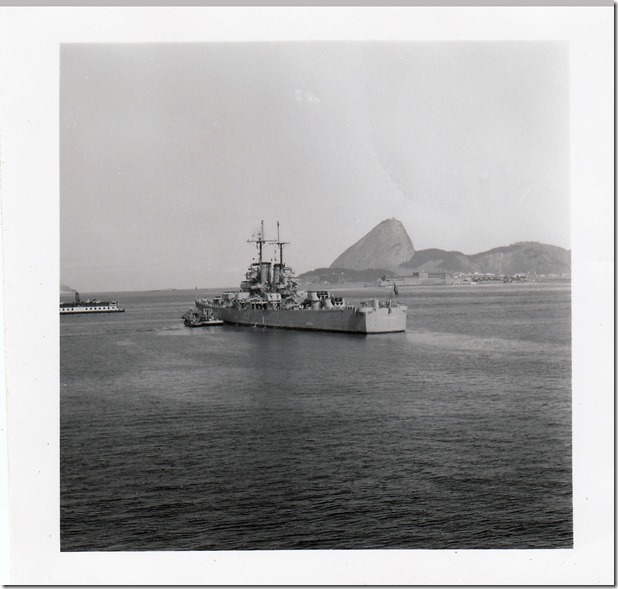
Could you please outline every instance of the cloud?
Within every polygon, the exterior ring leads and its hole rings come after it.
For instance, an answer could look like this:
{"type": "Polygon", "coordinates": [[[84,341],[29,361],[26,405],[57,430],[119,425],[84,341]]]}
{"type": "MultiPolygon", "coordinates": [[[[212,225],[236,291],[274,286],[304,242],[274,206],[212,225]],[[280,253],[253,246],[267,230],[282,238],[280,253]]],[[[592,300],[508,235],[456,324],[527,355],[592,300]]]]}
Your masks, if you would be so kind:
{"type": "Polygon", "coordinates": [[[302,89],[296,89],[295,94],[295,100],[299,103],[316,104],[321,102],[320,98],[314,94],[309,91],[302,89]]]}

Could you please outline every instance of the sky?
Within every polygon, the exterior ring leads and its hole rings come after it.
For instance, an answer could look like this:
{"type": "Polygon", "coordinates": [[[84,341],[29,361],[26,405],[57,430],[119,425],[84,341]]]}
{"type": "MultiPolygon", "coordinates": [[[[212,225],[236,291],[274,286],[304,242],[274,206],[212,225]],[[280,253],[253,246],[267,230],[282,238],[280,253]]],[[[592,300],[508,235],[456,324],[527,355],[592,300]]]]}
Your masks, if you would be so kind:
{"type": "Polygon", "coordinates": [[[402,221],[416,249],[437,248],[472,254],[519,241],[537,241],[570,249],[569,148],[569,45],[561,42],[313,42],[237,43],[171,44],[64,44],[60,50],[60,282],[82,292],[229,286],[238,285],[256,250],[248,241],[264,219],[267,239],[274,238],[279,220],[287,262],[299,273],[325,266],[384,219],[394,217],[402,221]]]}

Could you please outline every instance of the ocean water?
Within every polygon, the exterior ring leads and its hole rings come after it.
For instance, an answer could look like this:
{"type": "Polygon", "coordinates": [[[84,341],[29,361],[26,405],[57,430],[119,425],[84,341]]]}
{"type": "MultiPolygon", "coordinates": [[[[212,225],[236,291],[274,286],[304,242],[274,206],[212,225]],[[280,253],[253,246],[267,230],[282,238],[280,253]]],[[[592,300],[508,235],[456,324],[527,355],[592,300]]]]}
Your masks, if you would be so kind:
{"type": "MultiPolygon", "coordinates": [[[[572,547],[570,284],[525,284],[517,285],[400,288],[399,299],[409,305],[407,333],[366,336],[231,327],[185,328],[180,319],[199,291],[134,292],[113,295],[127,308],[125,314],[60,317],[61,377],[61,550],[73,551],[321,549],[434,549],[561,548],[572,547]]],[[[350,301],[388,293],[385,288],[343,292],[350,301]]]]}

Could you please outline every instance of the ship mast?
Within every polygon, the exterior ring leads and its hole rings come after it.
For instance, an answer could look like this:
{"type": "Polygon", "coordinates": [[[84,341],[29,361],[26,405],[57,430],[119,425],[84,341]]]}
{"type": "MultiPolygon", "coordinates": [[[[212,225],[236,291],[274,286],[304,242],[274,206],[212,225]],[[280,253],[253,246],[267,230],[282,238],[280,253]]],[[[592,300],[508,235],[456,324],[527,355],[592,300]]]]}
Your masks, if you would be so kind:
{"type": "Polygon", "coordinates": [[[264,233],[264,222],[262,219],[260,230],[257,235],[252,236],[252,238],[246,241],[252,243],[256,243],[259,254],[259,260],[257,264],[258,270],[259,282],[264,285],[264,288],[268,289],[271,285],[271,277],[270,270],[271,262],[264,261],[264,255],[263,246],[267,243],[277,243],[273,240],[266,240],[264,233]]]}
{"type": "Polygon", "coordinates": [[[261,224],[261,228],[258,234],[257,240],[253,238],[246,241],[252,243],[256,243],[258,248],[259,254],[259,263],[261,266],[263,259],[263,246],[266,241],[264,238],[264,222],[262,219],[261,224]]]}
{"type": "Polygon", "coordinates": [[[283,246],[289,244],[289,242],[282,242],[280,241],[279,230],[279,223],[277,220],[277,239],[276,244],[279,248],[279,263],[282,269],[284,267],[283,260],[283,246]]]}

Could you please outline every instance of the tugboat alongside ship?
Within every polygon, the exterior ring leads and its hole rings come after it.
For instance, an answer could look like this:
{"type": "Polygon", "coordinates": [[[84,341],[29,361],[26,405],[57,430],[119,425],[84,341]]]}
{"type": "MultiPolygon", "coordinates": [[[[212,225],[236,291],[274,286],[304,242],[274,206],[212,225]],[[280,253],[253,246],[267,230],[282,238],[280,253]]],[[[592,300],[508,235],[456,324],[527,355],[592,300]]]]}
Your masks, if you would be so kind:
{"type": "Polygon", "coordinates": [[[96,299],[82,301],[78,292],[75,292],[75,300],[71,303],[60,303],[60,315],[69,314],[104,313],[116,313],[123,312],[126,310],[120,307],[117,301],[100,301],[96,299]]]}
{"type": "Polygon", "coordinates": [[[215,318],[212,311],[191,309],[181,317],[184,321],[184,325],[191,328],[208,326],[223,325],[224,321],[215,318]]]}
{"type": "Polygon", "coordinates": [[[195,300],[197,312],[208,312],[216,319],[228,324],[286,329],[368,334],[403,332],[406,328],[407,307],[391,299],[383,300],[373,299],[354,306],[341,297],[332,296],[328,291],[301,291],[291,268],[285,265],[283,258],[283,247],[288,244],[279,240],[279,226],[277,222],[277,240],[264,239],[264,224],[262,220],[261,231],[247,242],[255,243],[258,251],[258,260],[250,265],[239,291],[225,292],[213,299],[199,298],[195,300]],[[278,261],[273,263],[265,259],[263,247],[267,244],[275,245],[278,250],[278,261]]]}

